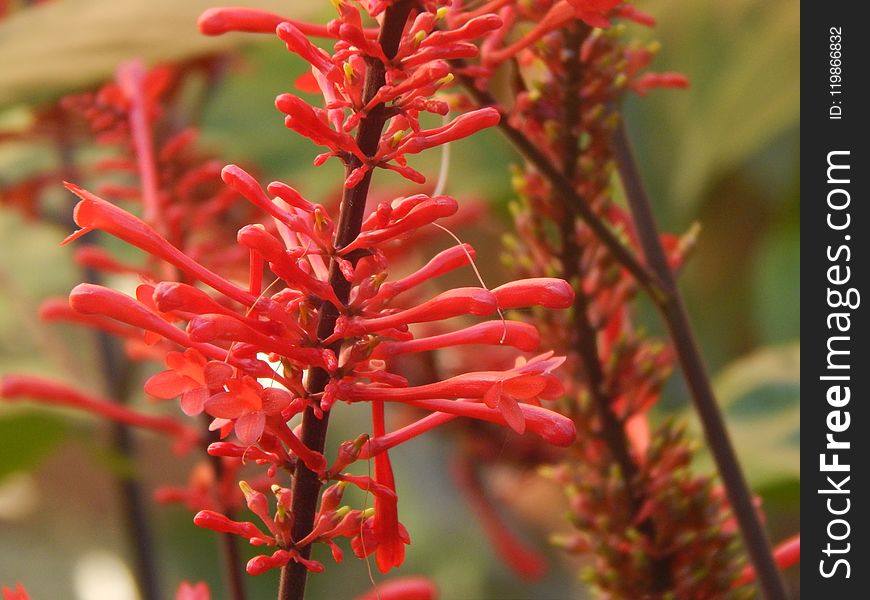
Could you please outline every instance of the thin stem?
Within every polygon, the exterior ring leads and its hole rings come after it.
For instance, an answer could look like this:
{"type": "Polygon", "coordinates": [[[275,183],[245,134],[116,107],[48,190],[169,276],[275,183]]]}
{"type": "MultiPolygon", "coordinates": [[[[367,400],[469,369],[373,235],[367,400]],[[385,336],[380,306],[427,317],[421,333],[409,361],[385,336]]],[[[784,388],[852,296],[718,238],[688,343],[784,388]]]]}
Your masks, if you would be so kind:
{"type": "Polygon", "coordinates": [[[743,474],[720,412],[672,271],[669,266],[651,208],[651,203],[643,184],[624,125],[621,121],[612,139],[612,144],[617,166],[646,260],[667,292],[658,305],[669,331],[707,441],[716,463],[730,503],[739,525],[742,536],[765,598],[769,600],[787,600],[786,591],[772,554],[771,547],[754,506],[751,493],[743,474]]]}
{"type": "MultiPolygon", "coordinates": [[[[629,450],[630,444],[623,424],[613,409],[613,395],[609,388],[598,346],[598,333],[592,324],[589,313],[589,299],[583,289],[580,264],[583,249],[579,242],[575,226],[577,219],[577,204],[568,202],[560,194],[556,196],[562,206],[570,214],[560,220],[562,245],[561,260],[564,278],[570,282],[576,282],[574,306],[572,310],[574,347],[581,359],[579,366],[585,378],[592,402],[599,419],[599,434],[619,468],[625,490],[634,514],[638,513],[645,501],[644,491],[638,484],[638,467],[629,450]]],[[[574,181],[579,157],[579,137],[582,113],[579,99],[583,64],[579,54],[583,41],[590,31],[589,26],[565,28],[563,35],[566,52],[563,63],[564,73],[562,84],[563,101],[562,112],[562,173],[568,181],[574,181]]],[[[649,569],[653,592],[660,594],[670,589],[673,585],[670,560],[666,557],[650,557],[649,569]]],[[[636,526],[653,546],[657,537],[655,524],[650,516],[636,526]]]]}
{"type": "MultiPolygon", "coordinates": [[[[239,551],[238,538],[235,534],[225,533],[218,533],[219,550],[224,567],[224,575],[231,600],[246,600],[246,595],[242,562],[239,551]]],[[[209,456],[214,472],[215,480],[219,485],[223,477],[224,467],[220,456],[209,456]]],[[[234,510],[225,507],[221,510],[227,518],[234,519],[234,510]]],[[[211,434],[211,439],[215,441],[219,438],[216,431],[211,434]]]]}
{"type": "MultiPolygon", "coordinates": [[[[115,480],[123,509],[122,513],[129,540],[133,548],[134,570],[143,600],[157,600],[161,597],[156,565],[153,534],[149,522],[141,483],[134,474],[119,474],[115,480]]],[[[130,373],[132,366],[123,355],[118,343],[104,332],[96,332],[99,359],[102,375],[110,398],[120,404],[125,404],[130,392],[130,373]]],[[[126,460],[135,460],[136,454],[135,440],[129,426],[118,422],[113,422],[111,426],[112,447],[126,460]]],[[[93,273],[89,273],[88,280],[97,280],[93,273]]]]}
{"type": "MultiPolygon", "coordinates": [[[[292,512],[294,516],[293,540],[302,540],[312,531],[320,491],[322,483],[316,474],[298,460],[294,475],[292,512]]],[[[370,169],[356,186],[344,190],[335,242],[336,249],[344,247],[358,236],[364,215],[372,173],[370,169]]],[[[387,7],[378,41],[388,59],[395,56],[410,12],[415,3],[409,0],[403,0],[387,7]]],[[[378,104],[361,120],[356,139],[358,146],[366,156],[372,157],[376,153],[381,133],[388,117],[383,104],[378,104]]],[[[282,569],[278,595],[279,600],[303,600],[308,571],[301,563],[291,562],[282,569]]],[[[309,448],[320,453],[324,451],[329,415],[326,411],[320,419],[309,406],[303,414],[301,440],[309,448]]],[[[385,84],[386,67],[379,59],[369,59],[364,90],[364,104],[370,101],[385,84]]],[[[317,334],[319,340],[325,340],[333,334],[340,311],[333,305],[325,301],[321,307],[317,334]]],[[[343,276],[335,260],[330,263],[329,282],[341,302],[348,303],[351,285],[343,276]]],[[[322,369],[313,369],[309,383],[309,393],[314,394],[322,392],[329,381],[329,374],[322,369]]],[[[353,156],[347,163],[347,174],[363,164],[353,156]]],[[[311,556],[311,544],[298,550],[305,559],[311,556]]],[[[330,346],[338,354],[342,348],[340,339],[330,346]]]]}
{"type": "MultiPolygon", "coordinates": [[[[542,151],[521,131],[510,124],[508,114],[500,107],[497,99],[489,92],[478,88],[473,78],[461,74],[457,77],[467,91],[480,106],[490,106],[498,109],[501,117],[498,127],[519,152],[535,167],[564,199],[566,203],[574,207],[578,215],[609,250],[617,262],[630,272],[639,284],[654,298],[660,298],[663,294],[663,289],[652,272],[640,262],[604,221],[595,213],[577,192],[571,183],[542,151]]],[[[458,68],[465,66],[464,61],[456,60],[451,62],[458,68]]]]}

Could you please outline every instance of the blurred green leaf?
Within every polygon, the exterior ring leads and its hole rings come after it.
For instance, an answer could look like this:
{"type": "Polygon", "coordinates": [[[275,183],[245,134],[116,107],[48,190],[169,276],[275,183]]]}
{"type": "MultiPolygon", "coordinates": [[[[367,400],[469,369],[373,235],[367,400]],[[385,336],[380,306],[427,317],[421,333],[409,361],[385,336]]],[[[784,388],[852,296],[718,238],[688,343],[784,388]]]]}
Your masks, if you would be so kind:
{"type": "Polygon", "coordinates": [[[659,0],[644,4],[643,9],[657,16],[658,24],[646,37],[664,41],[660,55],[651,66],[655,70],[677,70],[691,79],[691,89],[684,92],[660,91],[632,106],[642,116],[642,123],[633,123],[643,135],[632,136],[642,150],[643,158],[655,164],[657,171],[671,174],[667,180],[660,182],[657,192],[683,210],[691,207],[716,178],[750,157],[762,147],[798,124],[800,115],[799,68],[800,11],[798,3],[738,1],[714,4],[701,2],[689,3],[676,0],[659,0]]]}
{"type": "Polygon", "coordinates": [[[800,233],[796,229],[784,228],[780,231],[775,231],[762,243],[755,261],[753,276],[753,301],[756,319],[765,341],[769,343],[779,343],[800,337],[800,233]]]}
{"type": "Polygon", "coordinates": [[[798,344],[764,348],[735,361],[721,371],[714,381],[714,387],[728,425],[732,440],[752,486],[757,488],[790,477],[799,478],[800,384],[800,348],[798,344]]]}
{"type": "Polygon", "coordinates": [[[22,414],[0,418],[0,449],[0,480],[11,473],[32,468],[57,445],[67,432],[67,428],[63,421],[57,418],[39,414],[22,414]]]}
{"type": "MultiPolygon", "coordinates": [[[[222,4],[209,0],[125,0],[118,2],[99,0],[67,0],[49,3],[19,12],[0,24],[0,107],[15,102],[37,100],[109,79],[121,61],[139,57],[148,62],[173,61],[223,50],[256,37],[249,35],[228,35],[213,38],[201,35],[196,26],[197,18],[205,9],[222,4]]],[[[275,0],[233,0],[230,4],[237,6],[253,6],[298,18],[304,18],[321,9],[316,2],[290,2],[275,0]]]]}

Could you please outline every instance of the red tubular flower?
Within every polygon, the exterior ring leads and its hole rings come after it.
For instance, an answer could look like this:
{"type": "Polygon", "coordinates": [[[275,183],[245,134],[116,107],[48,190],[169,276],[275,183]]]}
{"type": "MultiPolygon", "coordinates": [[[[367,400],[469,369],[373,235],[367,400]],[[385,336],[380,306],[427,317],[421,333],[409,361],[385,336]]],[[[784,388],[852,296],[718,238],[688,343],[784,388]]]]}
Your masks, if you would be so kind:
{"type": "MultiPolygon", "coordinates": [[[[574,423],[568,418],[560,414],[541,407],[527,404],[518,404],[525,424],[525,431],[534,433],[550,444],[562,447],[570,446],[576,439],[577,433],[574,423]]],[[[406,402],[410,405],[427,410],[448,413],[453,415],[482,420],[501,425],[508,425],[507,420],[500,410],[491,408],[481,403],[450,400],[426,399],[428,400],[414,400],[406,402]]]]}
{"type": "Polygon", "coordinates": [[[462,315],[470,315],[485,316],[493,314],[497,309],[497,303],[492,293],[482,288],[457,288],[443,293],[415,307],[389,315],[368,319],[357,318],[343,319],[336,330],[346,337],[361,335],[405,326],[411,323],[438,321],[462,315]]]}
{"type": "Polygon", "coordinates": [[[232,520],[221,514],[210,510],[202,510],[195,515],[193,521],[197,526],[212,530],[221,533],[230,533],[244,537],[252,541],[256,540],[260,543],[265,543],[272,546],[275,542],[274,538],[263,533],[257,526],[250,522],[240,522],[232,520]]]}
{"type": "MultiPolygon", "coordinates": [[[[779,544],[773,550],[774,559],[778,567],[783,570],[800,563],[800,534],[798,533],[779,544]]],[[[756,574],[753,566],[746,566],[742,572],[739,578],[734,582],[733,587],[738,588],[752,583],[756,578],[756,574]]]]}
{"type": "Polygon", "coordinates": [[[278,25],[286,22],[291,24],[305,35],[325,38],[332,37],[325,26],[315,25],[298,21],[269,12],[250,8],[228,8],[212,8],[205,11],[198,19],[198,26],[201,33],[211,36],[216,36],[231,32],[265,33],[274,34],[278,25]]]}
{"type": "Polygon", "coordinates": [[[72,308],[68,298],[58,298],[44,301],[39,310],[39,317],[46,322],[60,321],[84,325],[116,336],[120,338],[138,338],[142,335],[138,330],[99,315],[85,315],[72,308]]]}
{"type": "Polygon", "coordinates": [[[390,299],[429,280],[442,275],[469,264],[474,258],[477,252],[468,244],[463,244],[458,246],[454,246],[441,252],[431,259],[425,266],[411,274],[399,280],[382,284],[377,293],[370,301],[374,304],[390,299]]]}
{"type": "Polygon", "coordinates": [[[288,50],[298,55],[330,80],[339,85],[343,83],[344,77],[339,68],[333,63],[332,59],[328,53],[309,42],[305,34],[291,22],[286,21],[279,24],[276,29],[277,36],[285,43],[288,50]]]}
{"type": "Polygon", "coordinates": [[[406,576],[392,579],[379,584],[364,594],[356,597],[355,600],[436,600],[438,596],[437,586],[428,578],[416,576],[406,576]]]}
{"type": "Polygon", "coordinates": [[[528,580],[540,579],[546,571],[546,563],[541,555],[525,545],[505,524],[486,494],[478,475],[475,465],[468,460],[459,460],[454,463],[452,473],[460,487],[465,493],[470,505],[490,540],[494,549],[505,564],[521,577],[528,580]]]}
{"type": "MultiPolygon", "coordinates": [[[[310,217],[304,218],[296,214],[292,208],[288,211],[279,206],[266,195],[254,178],[242,169],[234,165],[228,165],[222,169],[221,174],[223,181],[235,189],[253,204],[269,214],[296,234],[304,235],[309,240],[327,251],[331,248],[327,240],[323,240],[313,232],[314,223],[310,217]]],[[[284,191],[294,191],[289,186],[285,186],[284,191]]]]}
{"type": "Polygon", "coordinates": [[[361,232],[355,240],[340,250],[343,256],[355,250],[362,248],[369,248],[373,246],[414,231],[419,228],[432,223],[438,219],[451,216],[457,212],[458,204],[456,200],[447,196],[439,196],[431,198],[424,198],[418,203],[405,215],[400,216],[399,211],[394,211],[391,215],[390,223],[380,228],[361,232]]]}
{"type": "Polygon", "coordinates": [[[496,126],[500,119],[500,112],[492,107],[486,107],[460,115],[446,125],[429,130],[423,130],[409,136],[406,140],[401,142],[396,149],[388,154],[388,156],[411,154],[415,154],[427,149],[468,137],[483,129],[496,126]]]}
{"type": "Polygon", "coordinates": [[[540,343],[540,335],[535,327],[527,323],[515,321],[489,321],[460,330],[430,337],[420,338],[405,341],[383,342],[377,346],[372,356],[376,358],[387,358],[401,354],[429,351],[437,349],[472,344],[499,345],[514,347],[527,352],[536,350],[540,343]]]}
{"type": "Polygon", "coordinates": [[[488,372],[468,373],[439,382],[416,387],[400,388],[354,387],[345,390],[341,395],[353,401],[378,399],[407,402],[416,400],[450,398],[479,398],[490,408],[498,408],[509,426],[519,433],[523,433],[526,427],[524,414],[517,400],[535,403],[539,397],[554,398],[562,394],[561,386],[555,378],[547,375],[545,371],[539,373],[527,372],[488,372]]]}
{"type": "MultiPolygon", "coordinates": [[[[384,451],[375,456],[375,481],[393,492],[392,499],[383,494],[375,494],[375,511],[373,527],[378,544],[376,554],[376,560],[379,570],[383,573],[388,572],[391,568],[400,566],[404,560],[404,546],[406,542],[400,535],[399,528],[397,501],[395,494],[395,483],[388,453],[384,451]]],[[[383,401],[377,400],[372,403],[372,414],[373,432],[375,436],[385,435],[384,410],[383,401]]]]}
{"type": "Polygon", "coordinates": [[[533,306],[541,306],[546,308],[561,309],[572,307],[574,297],[574,290],[565,280],[553,278],[533,278],[531,279],[523,279],[507,283],[492,290],[500,309],[509,309],[533,306]]]}
{"type": "Polygon", "coordinates": [[[75,222],[81,229],[65,239],[63,243],[68,243],[93,230],[100,229],[168,262],[231,298],[249,306],[256,303],[256,297],[237,287],[228,281],[195,262],[160,236],[153,228],[134,216],[73,184],[65,183],[66,187],[82,199],[75,207],[74,216],[75,222]]]}
{"type": "Polygon", "coordinates": [[[337,361],[331,350],[297,346],[278,336],[269,336],[261,333],[250,327],[235,317],[221,314],[206,314],[193,317],[188,323],[187,332],[193,342],[206,343],[216,341],[245,342],[264,352],[270,352],[278,354],[302,365],[312,365],[332,371],[337,367],[337,361]]]}
{"type": "Polygon", "coordinates": [[[261,555],[256,556],[249,560],[246,567],[246,571],[251,575],[260,575],[271,569],[283,567],[291,560],[302,564],[311,572],[322,572],[324,569],[323,565],[317,561],[305,559],[295,550],[285,550],[281,549],[275,551],[271,556],[261,555]]]}
{"type": "Polygon", "coordinates": [[[611,11],[623,2],[623,0],[566,0],[574,9],[575,17],[585,22],[592,27],[608,28],[610,24],[608,17],[611,11]]]}
{"type": "Polygon", "coordinates": [[[353,137],[345,133],[333,130],[327,123],[325,118],[321,118],[313,107],[297,96],[287,93],[278,96],[275,102],[276,108],[286,114],[285,125],[301,135],[310,139],[316,144],[328,147],[334,153],[346,152],[364,160],[368,160],[357,145],[353,137]]]}
{"type": "Polygon", "coordinates": [[[178,438],[186,444],[198,439],[199,433],[171,418],[151,416],[108,401],[87,395],[65,385],[37,377],[27,376],[6,375],[0,378],[0,398],[11,400],[27,399],[50,405],[76,408],[121,423],[170,435],[178,438]]]}
{"type": "Polygon", "coordinates": [[[97,246],[84,245],[76,248],[73,254],[73,258],[77,264],[83,267],[95,269],[99,271],[108,273],[131,274],[139,275],[148,274],[144,269],[134,266],[124,264],[118,260],[106,250],[97,246]]]}
{"type": "Polygon", "coordinates": [[[656,19],[651,15],[640,10],[632,4],[625,3],[617,6],[613,12],[614,16],[635,22],[648,27],[654,27],[656,24],[656,19]]]}
{"type": "Polygon", "coordinates": [[[208,357],[222,360],[226,359],[226,353],[219,348],[205,344],[196,344],[183,332],[169,323],[134,299],[120,292],[92,284],[80,284],[71,291],[69,301],[73,309],[86,315],[102,315],[139,328],[156,333],[184,347],[194,347],[208,357]]]}
{"type": "Polygon", "coordinates": [[[665,73],[648,73],[644,74],[632,81],[631,85],[633,90],[641,96],[656,88],[665,88],[686,89],[691,85],[688,79],[685,75],[678,73],[667,72],[665,73]]]}

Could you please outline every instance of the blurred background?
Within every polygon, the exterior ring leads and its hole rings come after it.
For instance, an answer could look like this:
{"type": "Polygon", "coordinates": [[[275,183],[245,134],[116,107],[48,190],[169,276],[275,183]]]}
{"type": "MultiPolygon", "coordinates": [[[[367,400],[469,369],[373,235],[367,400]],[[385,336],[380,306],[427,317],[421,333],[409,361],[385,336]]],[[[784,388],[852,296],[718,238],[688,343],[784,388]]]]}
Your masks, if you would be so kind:
{"type": "MultiPolygon", "coordinates": [[[[772,537],[779,541],[799,529],[799,52],[799,2],[792,1],[637,0],[638,7],[658,18],[657,28],[629,27],[629,36],[662,42],[653,70],[685,72],[692,84],[688,91],[660,91],[628,101],[626,118],[663,230],[681,234],[697,222],[702,227],[697,247],[681,279],[694,325],[752,487],[762,499],[772,537]]],[[[138,56],[151,63],[231,50],[236,54],[201,111],[202,140],[227,160],[258,165],[265,181],[281,178],[317,200],[334,193],[338,166],[310,167],[315,148],[283,128],[272,100],[301,74],[302,65],[272,36],[205,39],[196,32],[196,16],[212,2],[197,0],[62,0],[25,7],[13,0],[0,3],[0,96],[0,190],[58,162],[55,148],[12,135],[26,128],[34,106],[109,79],[117,62],[138,56]]],[[[108,427],[86,416],[0,403],[0,584],[25,583],[35,599],[72,598],[86,600],[131,598],[126,542],[111,474],[132,468],[108,450],[108,427]]],[[[520,520],[521,535],[550,558],[551,568],[542,582],[520,583],[495,557],[449,475],[450,440],[432,435],[393,454],[403,517],[414,540],[400,574],[427,574],[439,582],[445,599],[584,598],[575,568],[547,547],[545,528],[561,522],[563,509],[555,504],[535,519],[520,520]]],[[[40,324],[35,311],[43,297],[64,294],[81,279],[66,250],[58,245],[71,229],[26,219],[0,196],[0,372],[38,373],[86,387],[99,387],[93,339],[83,331],[40,324]]],[[[499,269],[500,235],[509,224],[505,207],[511,196],[508,166],[518,159],[497,133],[488,132],[454,145],[448,193],[493,203],[489,215],[468,239],[477,247],[490,286],[509,277],[499,269]]],[[[192,526],[190,514],[179,506],[152,509],[162,583],[171,590],[183,579],[210,581],[217,599],[223,598],[212,534],[192,526]]],[[[161,440],[141,435],[141,472],[146,490],[169,481],[182,485],[191,463],[176,458],[161,440]]],[[[312,598],[347,598],[371,586],[365,563],[350,558],[340,565],[327,564],[332,576],[311,577],[312,598]]],[[[544,484],[513,473],[495,473],[492,482],[507,510],[526,515],[539,499],[555,496],[544,484]]],[[[685,414],[692,420],[683,383],[674,376],[655,417],[685,414]]],[[[240,2],[300,17],[317,17],[319,2],[240,2]]],[[[271,597],[278,577],[273,573],[249,579],[252,598],[271,597]]],[[[345,411],[330,431],[337,439],[355,434],[352,411],[345,411]]],[[[62,215],[73,203],[58,187],[50,197],[62,215]]],[[[662,330],[654,311],[640,307],[649,330],[662,330]]],[[[437,155],[420,166],[427,173],[436,172],[437,155]]],[[[702,448],[697,469],[712,468],[702,448]]],[[[787,573],[797,596],[797,572],[787,573]]],[[[401,184],[386,174],[384,184],[401,184]]]]}

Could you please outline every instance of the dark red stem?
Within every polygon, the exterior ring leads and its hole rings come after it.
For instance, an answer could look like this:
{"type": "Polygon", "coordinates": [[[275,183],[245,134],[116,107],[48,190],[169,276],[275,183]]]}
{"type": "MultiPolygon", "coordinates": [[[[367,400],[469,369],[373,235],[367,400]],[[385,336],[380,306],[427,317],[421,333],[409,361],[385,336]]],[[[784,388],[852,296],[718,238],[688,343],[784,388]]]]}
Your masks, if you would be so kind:
{"type": "MultiPolygon", "coordinates": [[[[317,475],[298,460],[294,475],[292,512],[294,517],[293,540],[300,540],[307,536],[312,530],[322,483],[317,475]]],[[[349,244],[358,236],[364,215],[372,173],[370,169],[355,187],[344,190],[334,247],[339,249],[349,244]]],[[[386,11],[378,41],[388,59],[395,56],[410,12],[415,2],[404,0],[391,5],[386,11]]],[[[374,156],[388,115],[383,104],[378,104],[361,120],[356,138],[358,146],[366,156],[374,156]]],[[[278,596],[279,600],[303,600],[308,572],[304,566],[295,562],[291,562],[282,569],[278,596]]],[[[324,451],[329,415],[328,411],[319,419],[309,406],[303,416],[301,440],[310,449],[320,452],[324,451]]],[[[364,91],[364,103],[370,101],[385,83],[386,66],[378,59],[369,59],[364,91]]],[[[321,305],[318,338],[323,341],[333,334],[339,311],[332,303],[325,302],[321,305]]],[[[340,272],[337,264],[334,260],[330,265],[329,282],[341,302],[347,304],[351,285],[340,272]]],[[[313,369],[309,384],[309,394],[317,394],[323,391],[329,381],[329,374],[321,369],[313,369]]],[[[363,164],[357,157],[351,157],[346,168],[347,174],[363,164]]],[[[304,558],[310,557],[311,544],[298,550],[304,558]]],[[[341,348],[341,340],[330,346],[338,354],[341,348]]]]}
{"type": "MultiPolygon", "coordinates": [[[[581,257],[584,249],[579,242],[576,229],[579,205],[556,193],[557,200],[567,213],[560,223],[562,240],[561,259],[564,279],[574,284],[575,298],[572,314],[573,328],[573,346],[581,359],[579,365],[587,386],[598,421],[597,433],[606,445],[619,470],[632,511],[637,514],[647,499],[645,491],[638,478],[639,468],[630,451],[630,444],[622,421],[613,409],[614,400],[599,350],[598,334],[590,319],[590,301],[582,285],[581,257]]],[[[581,120],[581,92],[583,62],[580,57],[580,49],[591,28],[582,23],[582,27],[567,27],[563,32],[565,54],[562,87],[563,98],[562,157],[561,171],[567,181],[575,181],[580,152],[579,139],[581,120]]],[[[670,558],[666,556],[650,556],[649,571],[652,587],[650,591],[660,595],[673,587],[670,558]]],[[[647,517],[636,526],[649,541],[649,545],[654,548],[657,537],[655,522],[647,517]]]]}
{"type": "MultiPolygon", "coordinates": [[[[474,79],[465,75],[458,75],[458,79],[471,97],[481,106],[490,106],[499,110],[501,117],[498,127],[526,160],[538,170],[560,196],[576,210],[577,214],[607,248],[618,262],[633,275],[637,282],[655,298],[662,295],[661,287],[652,273],[643,265],[626,245],[622,243],[610,227],[589,206],[577,193],[572,184],[546,154],[541,151],[524,133],[510,124],[509,115],[501,108],[497,99],[489,92],[478,88],[474,79]]],[[[464,61],[456,60],[451,62],[458,68],[465,66],[464,61]]]]}
{"type": "Polygon", "coordinates": [[[658,305],[668,328],[696,410],[703,427],[707,442],[715,461],[732,509],[736,517],[748,554],[757,574],[760,586],[766,600],[788,600],[782,578],[774,560],[770,544],[755,508],[751,491],[745,479],[718,406],[673,273],[669,266],[652,211],[650,201],[643,184],[624,126],[621,122],[612,139],[612,144],[618,170],[646,260],[666,292],[658,305]]]}

